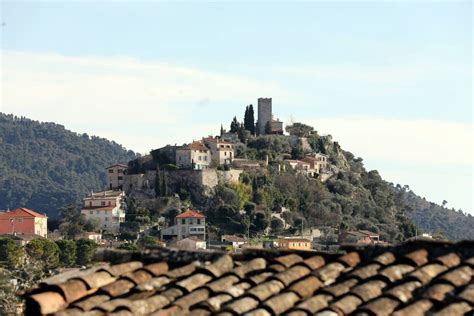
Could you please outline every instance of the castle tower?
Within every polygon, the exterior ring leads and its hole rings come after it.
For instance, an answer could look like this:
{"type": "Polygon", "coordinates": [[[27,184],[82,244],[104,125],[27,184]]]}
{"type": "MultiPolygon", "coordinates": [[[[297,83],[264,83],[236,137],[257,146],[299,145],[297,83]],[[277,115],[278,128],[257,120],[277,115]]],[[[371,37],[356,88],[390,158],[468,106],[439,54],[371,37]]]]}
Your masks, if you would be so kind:
{"type": "Polygon", "coordinates": [[[259,135],[264,135],[265,133],[265,127],[267,123],[268,122],[272,123],[272,98],[259,98],[258,101],[258,112],[257,131],[259,135]]]}

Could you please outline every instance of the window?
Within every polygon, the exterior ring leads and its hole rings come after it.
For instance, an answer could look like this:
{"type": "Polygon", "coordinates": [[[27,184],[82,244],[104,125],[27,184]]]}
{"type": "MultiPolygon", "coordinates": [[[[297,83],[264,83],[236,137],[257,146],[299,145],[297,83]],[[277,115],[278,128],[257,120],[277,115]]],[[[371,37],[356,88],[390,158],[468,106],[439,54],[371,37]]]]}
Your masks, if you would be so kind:
{"type": "Polygon", "coordinates": [[[109,169],[108,172],[110,173],[114,173],[113,169],[109,169]]]}
{"type": "Polygon", "coordinates": [[[92,215],[93,215],[93,211],[91,209],[89,214],[92,215]]]}
{"type": "Polygon", "coordinates": [[[99,215],[100,213],[99,209],[98,211],[97,209],[96,214],[99,215]]]}
{"type": "Polygon", "coordinates": [[[227,156],[227,152],[225,152],[224,155],[227,156]]]}
{"type": "Polygon", "coordinates": [[[118,173],[123,173],[123,169],[118,169],[118,173]]]}
{"type": "Polygon", "coordinates": [[[198,225],[201,224],[201,220],[199,219],[197,219],[197,223],[198,225]]]}
{"type": "Polygon", "coordinates": [[[123,176],[118,176],[118,180],[123,180],[123,176]]]}
{"type": "Polygon", "coordinates": [[[101,204],[103,206],[107,205],[106,204],[105,201],[102,201],[101,204]]]}
{"type": "Polygon", "coordinates": [[[111,201],[108,201],[108,205],[111,206],[111,201]]]}
{"type": "Polygon", "coordinates": [[[204,160],[207,161],[207,156],[204,156],[204,160]]]}
{"type": "Polygon", "coordinates": [[[178,160],[181,161],[181,156],[178,156],[178,160]]]}
{"type": "Polygon", "coordinates": [[[199,156],[198,159],[200,162],[202,160],[202,156],[199,156]]]}
{"type": "Polygon", "coordinates": [[[105,221],[109,221],[109,217],[105,217],[105,221]]]}
{"type": "Polygon", "coordinates": [[[182,219],[182,221],[181,221],[183,225],[186,223],[186,219],[182,219]]]}
{"type": "Polygon", "coordinates": [[[90,200],[89,204],[89,207],[92,207],[92,202],[90,200]]]}

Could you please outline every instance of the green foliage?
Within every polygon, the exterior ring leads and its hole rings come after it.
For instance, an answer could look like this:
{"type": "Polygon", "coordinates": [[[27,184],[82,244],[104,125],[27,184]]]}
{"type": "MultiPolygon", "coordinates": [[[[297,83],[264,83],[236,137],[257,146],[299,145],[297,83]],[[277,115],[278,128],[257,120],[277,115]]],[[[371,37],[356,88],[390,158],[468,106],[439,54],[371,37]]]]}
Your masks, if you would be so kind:
{"type": "Polygon", "coordinates": [[[265,134],[272,134],[272,126],[270,121],[267,121],[265,125],[265,134]]]}
{"type": "Polygon", "coordinates": [[[9,269],[13,269],[17,268],[21,265],[24,256],[24,252],[23,248],[12,239],[10,238],[0,238],[0,262],[1,266],[9,269]]]}
{"type": "Polygon", "coordinates": [[[142,249],[151,248],[155,247],[159,245],[158,240],[156,237],[150,236],[146,236],[141,238],[137,241],[137,245],[142,249]]]}
{"type": "Polygon", "coordinates": [[[234,117],[232,123],[231,121],[230,130],[229,132],[233,133],[237,133],[240,127],[240,123],[238,121],[236,117],[234,117]]]}
{"type": "Polygon", "coordinates": [[[74,133],[67,130],[62,126],[52,123],[42,123],[24,118],[0,113],[0,151],[2,159],[0,159],[0,209],[14,209],[22,205],[47,214],[50,220],[58,218],[58,209],[63,206],[72,204],[77,205],[81,202],[84,195],[92,190],[98,191],[106,186],[106,177],[104,168],[114,163],[126,162],[136,157],[135,153],[127,150],[118,144],[99,137],[74,133]]]}
{"type": "Polygon", "coordinates": [[[244,129],[250,132],[251,135],[255,135],[256,129],[255,122],[253,105],[251,103],[250,105],[246,107],[244,118],[244,129]]]}
{"type": "Polygon", "coordinates": [[[314,128],[308,125],[301,123],[296,122],[291,125],[287,125],[285,129],[290,135],[293,135],[299,137],[308,137],[314,133],[314,128]]]}
{"type": "Polygon", "coordinates": [[[139,249],[139,247],[134,243],[123,243],[117,248],[119,249],[133,251],[138,251],[139,249]]]}
{"type": "Polygon", "coordinates": [[[77,207],[73,205],[71,205],[59,209],[59,213],[60,221],[59,219],[60,226],[59,224],[59,229],[61,233],[65,239],[73,239],[77,238],[80,234],[84,232],[85,219],[84,218],[77,207]]]}
{"type": "Polygon", "coordinates": [[[303,146],[301,141],[299,139],[297,143],[292,149],[291,154],[291,155],[293,159],[298,160],[304,158],[305,155],[304,152],[303,146]]]}
{"type": "Polygon", "coordinates": [[[30,241],[25,247],[26,252],[30,259],[40,265],[44,265],[44,267],[49,269],[58,267],[60,260],[59,254],[60,250],[57,244],[53,241],[49,240],[45,238],[41,238],[30,241]]]}
{"type": "Polygon", "coordinates": [[[70,267],[74,265],[77,259],[77,256],[76,251],[77,251],[76,242],[72,240],[59,240],[55,242],[58,246],[60,251],[59,254],[59,261],[61,265],[66,267],[70,267]]]}
{"type": "Polygon", "coordinates": [[[228,184],[228,187],[233,190],[234,190],[238,197],[239,201],[239,209],[243,209],[244,205],[250,200],[251,196],[251,188],[250,186],[240,182],[236,181],[232,181],[232,182],[228,184]]]}
{"type": "Polygon", "coordinates": [[[97,246],[96,242],[92,240],[84,239],[80,239],[76,241],[76,251],[77,255],[76,262],[77,264],[82,266],[86,266],[92,263],[93,260],[96,252],[97,246]]]}

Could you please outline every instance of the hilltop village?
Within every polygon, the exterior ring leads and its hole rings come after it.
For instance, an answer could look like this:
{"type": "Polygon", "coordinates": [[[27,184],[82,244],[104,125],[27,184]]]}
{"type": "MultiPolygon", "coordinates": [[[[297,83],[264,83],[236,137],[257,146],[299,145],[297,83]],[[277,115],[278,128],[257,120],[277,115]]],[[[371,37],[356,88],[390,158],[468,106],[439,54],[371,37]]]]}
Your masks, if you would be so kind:
{"type": "MultiPolygon", "coordinates": [[[[90,191],[83,199],[80,207],[71,206],[61,211],[58,227],[49,227],[47,216],[39,211],[23,208],[0,212],[0,234],[23,246],[41,237],[54,241],[85,240],[97,246],[127,249],[141,249],[158,246],[185,249],[223,249],[238,252],[245,248],[267,248],[313,250],[323,249],[336,251],[341,243],[375,244],[403,240],[415,236],[416,230],[405,214],[404,203],[399,197],[401,188],[388,186],[375,171],[365,172],[362,160],[345,151],[328,135],[321,135],[312,127],[295,121],[287,125],[275,117],[271,98],[258,98],[256,118],[252,104],[246,106],[242,123],[235,116],[226,130],[223,123],[217,135],[203,135],[184,144],[167,145],[130,161],[118,161],[114,164],[105,167],[106,187],[101,191],[90,191]]],[[[430,234],[423,234],[423,238],[431,238],[430,234]]]]}
{"type": "Polygon", "coordinates": [[[247,105],[243,123],[239,123],[235,116],[228,131],[221,126],[218,136],[209,135],[182,145],[169,145],[153,150],[150,154],[124,164],[119,163],[106,167],[107,191],[90,193],[84,200],[81,215],[88,221],[95,221],[103,234],[129,234],[137,239],[152,235],[156,237],[158,244],[187,249],[228,248],[238,251],[243,247],[256,247],[311,250],[319,247],[324,235],[337,235],[333,243],[348,241],[363,243],[382,243],[380,235],[366,230],[339,231],[325,225],[304,227],[304,220],[289,220],[287,215],[291,213],[291,205],[282,202],[269,212],[259,211],[248,195],[259,195],[258,178],[270,170],[279,174],[288,172],[317,182],[323,183],[338,173],[342,166],[331,163],[330,156],[325,149],[324,142],[332,143],[331,136],[320,136],[310,127],[301,123],[294,123],[285,130],[282,122],[274,117],[271,98],[259,98],[257,112],[258,116],[255,123],[253,105],[247,105]],[[232,188],[238,195],[240,209],[236,210],[242,219],[254,211],[253,222],[231,228],[225,227],[227,223],[219,225],[220,218],[225,219],[227,210],[222,208],[213,214],[209,209],[214,208],[207,206],[208,212],[199,209],[199,203],[192,203],[195,195],[210,197],[227,187],[232,188]],[[286,151],[244,149],[244,144],[266,142],[279,142],[288,147],[286,151]],[[148,222],[133,214],[138,211],[143,215],[152,213],[160,215],[148,222]],[[317,150],[309,143],[319,142],[321,150],[317,150]],[[211,226],[208,219],[209,215],[214,217],[211,226]]]}

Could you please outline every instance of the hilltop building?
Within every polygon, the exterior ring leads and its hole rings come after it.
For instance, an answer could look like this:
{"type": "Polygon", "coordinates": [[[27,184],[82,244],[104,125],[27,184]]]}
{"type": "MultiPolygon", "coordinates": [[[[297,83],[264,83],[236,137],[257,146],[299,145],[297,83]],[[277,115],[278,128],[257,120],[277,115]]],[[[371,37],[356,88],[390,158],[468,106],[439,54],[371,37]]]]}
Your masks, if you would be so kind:
{"type": "Polygon", "coordinates": [[[0,212],[0,235],[4,234],[19,235],[32,235],[44,237],[47,237],[47,219],[46,215],[38,213],[30,209],[26,208],[18,208],[12,211],[0,212]]]}
{"type": "Polygon", "coordinates": [[[180,168],[190,168],[196,170],[201,170],[206,169],[210,166],[211,158],[210,150],[199,141],[195,141],[190,144],[185,145],[176,149],[176,165],[180,168]]]}
{"type": "Polygon", "coordinates": [[[320,153],[316,153],[316,154],[307,155],[302,159],[300,160],[302,161],[309,164],[309,166],[310,172],[314,174],[314,173],[319,174],[323,171],[328,170],[328,156],[324,154],[320,153]]]}
{"type": "Polygon", "coordinates": [[[274,119],[272,111],[272,98],[258,98],[258,112],[257,131],[259,135],[263,135],[267,134],[266,127],[268,123],[270,123],[271,129],[271,134],[283,134],[283,122],[279,121],[279,119],[274,119]]]}
{"type": "Polygon", "coordinates": [[[92,193],[83,199],[83,207],[80,213],[85,216],[86,220],[97,219],[99,220],[99,224],[101,229],[113,232],[119,231],[120,223],[125,222],[125,193],[122,191],[109,190],[100,192],[92,193]]]}
{"type": "Polygon", "coordinates": [[[203,138],[203,143],[210,149],[211,161],[218,165],[224,165],[232,163],[234,156],[234,144],[230,142],[223,141],[216,137],[208,136],[210,137],[203,138]]]}
{"type": "Polygon", "coordinates": [[[194,237],[201,240],[205,240],[205,231],[206,219],[204,215],[196,211],[192,210],[188,210],[183,213],[176,216],[175,219],[175,225],[166,228],[162,230],[161,235],[161,239],[168,240],[172,239],[181,240],[188,237],[194,237]]]}
{"type": "Polygon", "coordinates": [[[108,189],[111,190],[123,190],[124,176],[127,172],[128,166],[124,164],[115,164],[106,168],[107,172],[106,171],[107,177],[108,189]]]}

